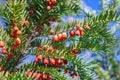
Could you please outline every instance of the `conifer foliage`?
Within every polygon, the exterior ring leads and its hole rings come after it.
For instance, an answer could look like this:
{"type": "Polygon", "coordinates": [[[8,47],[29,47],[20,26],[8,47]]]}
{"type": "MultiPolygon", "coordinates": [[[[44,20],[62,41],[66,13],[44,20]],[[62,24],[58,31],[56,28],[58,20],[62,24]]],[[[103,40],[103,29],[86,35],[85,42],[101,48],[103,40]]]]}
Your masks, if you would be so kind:
{"type": "Polygon", "coordinates": [[[95,52],[103,52],[107,53],[107,51],[114,41],[115,38],[111,36],[114,36],[107,30],[109,30],[107,26],[112,21],[119,21],[120,14],[119,13],[118,9],[113,9],[113,7],[114,3],[111,4],[108,9],[104,10],[103,10],[98,14],[100,15],[93,15],[86,13],[86,17],[83,18],[85,19],[76,19],[72,21],[64,21],[60,18],[66,16],[72,16],[80,14],[85,11],[81,8],[81,2],[78,0],[5,0],[6,5],[1,8],[2,13],[1,11],[0,15],[2,19],[4,19],[7,28],[4,28],[4,26],[0,25],[0,72],[2,75],[1,79],[12,80],[92,80],[93,78],[97,78],[97,72],[93,71],[97,64],[89,63],[85,63],[81,60],[85,60],[77,56],[87,50],[91,50],[95,52]],[[36,56],[33,62],[19,66],[19,64],[29,55],[31,55],[36,56]],[[100,39],[101,39],[104,38],[105,43],[101,44],[100,39]],[[72,44],[66,47],[66,42],[70,42],[72,44]]]}

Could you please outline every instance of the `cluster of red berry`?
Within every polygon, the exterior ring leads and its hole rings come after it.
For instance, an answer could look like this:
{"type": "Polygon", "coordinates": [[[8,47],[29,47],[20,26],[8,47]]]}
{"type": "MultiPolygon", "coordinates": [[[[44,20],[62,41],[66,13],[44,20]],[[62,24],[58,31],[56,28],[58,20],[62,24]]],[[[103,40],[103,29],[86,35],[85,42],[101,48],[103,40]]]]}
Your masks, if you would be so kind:
{"type": "Polygon", "coordinates": [[[38,50],[41,50],[39,51],[44,50],[48,52],[52,52],[56,53],[56,49],[52,47],[45,46],[41,47],[43,46],[37,46],[38,50]]]}
{"type": "MultiPolygon", "coordinates": [[[[14,24],[13,27],[13,32],[11,33],[11,37],[15,39],[15,44],[13,44],[12,49],[15,50],[16,50],[16,49],[22,42],[20,38],[17,37],[22,34],[22,33],[17,26],[13,23],[14,24]]],[[[27,21],[24,21],[23,26],[28,26],[29,25],[29,21],[25,20],[27,21]]]]}
{"type": "Polygon", "coordinates": [[[47,73],[39,73],[41,72],[37,73],[32,71],[28,71],[26,74],[27,77],[31,77],[37,80],[53,80],[51,75],[47,73]]]}
{"type": "Polygon", "coordinates": [[[64,70],[64,74],[67,74],[74,78],[75,77],[79,75],[75,72],[70,71],[68,70],[64,70]]]}
{"type": "MultiPolygon", "coordinates": [[[[77,36],[83,36],[84,35],[84,31],[82,27],[78,24],[76,26],[76,30],[71,30],[69,34],[70,34],[70,37],[77,36]]],[[[56,42],[67,39],[68,38],[68,34],[65,32],[55,35],[54,35],[53,39],[55,43],[56,42]]],[[[86,25],[85,29],[88,30],[90,29],[90,26],[88,25],[86,25]]],[[[55,32],[54,30],[50,30],[50,34],[55,34],[55,32]]]]}
{"type": "MultiPolygon", "coordinates": [[[[7,50],[5,46],[3,41],[0,40],[0,48],[2,48],[2,54],[6,54],[7,52],[7,50]]],[[[11,59],[13,56],[14,55],[10,52],[8,52],[7,57],[7,59],[11,59]]]]}
{"type": "Polygon", "coordinates": [[[47,6],[47,10],[53,9],[55,4],[56,4],[56,0],[46,0],[46,2],[50,5],[47,6]]]}
{"type": "Polygon", "coordinates": [[[45,65],[48,64],[51,66],[55,66],[60,67],[63,65],[67,65],[68,63],[68,61],[64,59],[52,58],[44,58],[42,57],[44,56],[40,55],[35,58],[35,62],[37,63],[41,61],[43,61],[43,62],[45,65]]]}

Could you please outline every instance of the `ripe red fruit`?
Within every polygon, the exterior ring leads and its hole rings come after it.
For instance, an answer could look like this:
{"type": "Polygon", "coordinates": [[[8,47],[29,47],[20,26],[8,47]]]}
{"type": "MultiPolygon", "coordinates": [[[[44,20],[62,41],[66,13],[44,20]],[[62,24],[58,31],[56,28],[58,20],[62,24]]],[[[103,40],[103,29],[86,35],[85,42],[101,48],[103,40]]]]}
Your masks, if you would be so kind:
{"type": "Polygon", "coordinates": [[[50,10],[51,8],[51,6],[47,6],[47,10],[50,10]]]}
{"type": "Polygon", "coordinates": [[[29,12],[30,15],[33,15],[34,13],[33,9],[32,11],[31,9],[29,12]]]}
{"type": "Polygon", "coordinates": [[[13,58],[13,54],[9,52],[7,55],[8,59],[12,59],[13,58]]]}
{"type": "Polygon", "coordinates": [[[55,59],[50,59],[50,65],[55,65],[55,59]]]}
{"type": "Polygon", "coordinates": [[[27,21],[24,21],[23,25],[26,26],[28,26],[29,25],[29,21],[25,20],[27,21]]]}
{"type": "Polygon", "coordinates": [[[50,30],[50,33],[51,35],[56,33],[55,32],[54,30],[50,30]]]}
{"type": "Polygon", "coordinates": [[[84,35],[84,31],[80,31],[80,36],[83,36],[84,35]]]}
{"type": "Polygon", "coordinates": [[[70,36],[73,37],[75,34],[74,30],[71,30],[70,32],[70,36]]]}
{"type": "Polygon", "coordinates": [[[0,66],[0,71],[2,71],[2,66],[0,66]]]}
{"type": "Polygon", "coordinates": [[[37,80],[41,77],[41,73],[37,73],[39,74],[36,74],[35,79],[37,80]]]}
{"type": "Polygon", "coordinates": [[[63,60],[64,65],[65,64],[68,64],[68,61],[67,60],[63,60]]]}
{"type": "Polygon", "coordinates": [[[2,49],[2,54],[8,53],[7,52],[7,50],[4,46],[2,49]]]}
{"type": "Polygon", "coordinates": [[[69,36],[66,35],[68,34],[64,32],[62,34],[62,38],[65,39],[69,36]]]}
{"type": "Polygon", "coordinates": [[[20,45],[21,43],[21,42],[20,38],[16,38],[16,45],[20,45]]]}
{"type": "Polygon", "coordinates": [[[38,63],[40,60],[37,58],[35,58],[35,62],[38,63]]]}
{"type": "Polygon", "coordinates": [[[57,35],[56,34],[53,38],[54,42],[58,42],[59,40],[59,39],[57,35]]]}
{"type": "Polygon", "coordinates": [[[4,42],[0,40],[0,47],[4,47],[4,42]]]}
{"type": "Polygon", "coordinates": [[[48,58],[44,58],[44,64],[48,64],[49,63],[49,59],[48,58]]]}
{"type": "Polygon", "coordinates": [[[75,33],[76,36],[80,36],[80,31],[78,30],[76,30],[75,33]]]}
{"type": "Polygon", "coordinates": [[[85,28],[87,29],[85,30],[90,30],[90,26],[88,25],[87,24],[85,28]]]}
{"type": "Polygon", "coordinates": [[[17,34],[13,32],[11,35],[12,38],[16,38],[17,36],[17,34]]]}
{"type": "Polygon", "coordinates": [[[82,30],[84,29],[78,24],[76,26],[76,29],[81,31],[82,30]]]}
{"type": "Polygon", "coordinates": [[[40,60],[42,60],[42,55],[39,55],[37,58],[40,60]]]}
{"type": "Polygon", "coordinates": [[[56,0],[51,0],[51,4],[54,5],[56,2],[56,0]]]}
{"type": "Polygon", "coordinates": [[[64,70],[64,74],[68,73],[68,70],[64,70]]]}
{"type": "Polygon", "coordinates": [[[42,79],[45,80],[43,79],[47,79],[47,74],[42,73],[44,74],[42,74],[42,79]]]}
{"type": "Polygon", "coordinates": [[[38,73],[35,73],[33,72],[32,78],[35,78],[37,74],[38,73]]]}
{"type": "Polygon", "coordinates": [[[63,40],[63,38],[62,34],[58,34],[58,38],[59,40],[63,40]]]}
{"type": "Polygon", "coordinates": [[[34,73],[30,71],[29,70],[26,74],[27,77],[31,77],[33,74],[34,73]]]}
{"type": "Polygon", "coordinates": [[[14,31],[18,31],[20,29],[16,26],[14,26],[13,29],[14,31]]]}
{"type": "Polygon", "coordinates": [[[17,35],[21,35],[22,33],[19,29],[16,33],[17,35]]]}
{"type": "Polygon", "coordinates": [[[15,44],[13,44],[12,47],[13,50],[16,50],[17,49],[17,45],[15,44]]]}

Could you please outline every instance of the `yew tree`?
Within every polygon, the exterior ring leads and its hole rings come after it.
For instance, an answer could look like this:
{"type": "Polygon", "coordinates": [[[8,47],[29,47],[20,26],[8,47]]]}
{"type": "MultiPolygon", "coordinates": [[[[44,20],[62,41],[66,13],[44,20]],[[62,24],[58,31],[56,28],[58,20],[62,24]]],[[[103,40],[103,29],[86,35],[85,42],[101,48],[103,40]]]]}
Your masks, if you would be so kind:
{"type": "Polygon", "coordinates": [[[81,0],[3,0],[6,2],[5,3],[0,9],[1,10],[0,15],[1,19],[4,20],[4,25],[0,25],[0,70],[1,76],[0,74],[0,79],[5,80],[93,80],[93,78],[98,78],[99,76],[99,72],[95,71],[97,66],[97,63],[87,62],[83,62],[84,58],[79,58],[79,54],[83,53],[84,55],[84,51],[89,50],[96,52],[96,53],[103,52],[109,55],[110,50],[110,46],[112,46],[116,39],[113,35],[109,30],[108,26],[110,22],[118,22],[120,19],[120,13],[117,7],[116,6],[116,1],[118,0],[114,0],[106,9],[103,8],[97,15],[86,13],[82,7],[82,5],[81,0]],[[22,66],[18,66],[27,58],[25,57],[29,55],[31,55],[35,56],[35,57],[34,61],[30,63],[24,64],[22,66]],[[79,19],[79,18],[68,21],[62,19],[66,16],[77,16],[75,15],[80,15],[84,17],[79,19]],[[104,43],[101,43],[101,39],[104,39],[104,43]]]}

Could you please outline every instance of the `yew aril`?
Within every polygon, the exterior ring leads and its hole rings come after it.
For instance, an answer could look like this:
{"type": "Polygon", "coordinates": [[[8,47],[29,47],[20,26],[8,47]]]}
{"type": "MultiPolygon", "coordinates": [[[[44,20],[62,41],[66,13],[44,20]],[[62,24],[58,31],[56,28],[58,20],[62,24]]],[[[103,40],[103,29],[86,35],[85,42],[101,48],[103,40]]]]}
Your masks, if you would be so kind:
{"type": "Polygon", "coordinates": [[[80,36],[83,36],[84,35],[84,31],[80,31],[80,36]]]}
{"type": "Polygon", "coordinates": [[[20,45],[21,43],[21,39],[20,38],[16,38],[16,45],[20,45]]]}
{"type": "Polygon", "coordinates": [[[21,35],[22,33],[19,29],[16,33],[17,35],[21,35]]]}
{"type": "Polygon", "coordinates": [[[49,59],[48,58],[44,58],[44,64],[48,64],[49,63],[49,59]]]}
{"type": "Polygon", "coordinates": [[[9,52],[7,55],[8,60],[9,59],[12,59],[13,58],[13,54],[9,52]]]}
{"type": "Polygon", "coordinates": [[[0,66],[0,71],[2,71],[2,66],[0,66]]]}
{"type": "Polygon", "coordinates": [[[34,13],[33,9],[32,11],[31,9],[29,12],[30,15],[33,15],[34,13]]]}
{"type": "Polygon", "coordinates": [[[40,60],[42,60],[43,56],[41,55],[40,54],[37,58],[40,60]]]}
{"type": "Polygon", "coordinates": [[[71,29],[70,34],[71,37],[75,36],[75,32],[76,31],[72,30],[71,29]]]}
{"type": "Polygon", "coordinates": [[[14,31],[18,31],[20,29],[16,26],[14,26],[13,29],[14,31]]]}
{"type": "Polygon", "coordinates": [[[76,36],[80,36],[80,31],[78,30],[76,30],[75,33],[76,36]]]}
{"type": "Polygon", "coordinates": [[[50,30],[50,33],[51,35],[56,33],[55,32],[54,30],[50,30]]]}
{"type": "Polygon", "coordinates": [[[42,75],[42,79],[45,80],[43,79],[47,79],[47,74],[43,73],[42,75]]]}
{"type": "Polygon", "coordinates": [[[53,38],[54,42],[58,42],[59,40],[58,36],[56,35],[55,34],[53,38]]]}
{"type": "Polygon", "coordinates": [[[35,77],[36,80],[40,79],[41,75],[41,73],[37,73],[35,77]]]}
{"type": "Polygon", "coordinates": [[[4,42],[0,40],[0,47],[4,47],[4,42]]]}
{"type": "Polygon", "coordinates": [[[87,24],[85,28],[87,29],[85,30],[90,30],[90,26],[88,25],[87,24]]]}
{"type": "Polygon", "coordinates": [[[68,37],[67,33],[63,32],[62,34],[62,38],[65,39],[68,37]]]}
{"type": "Polygon", "coordinates": [[[50,65],[55,65],[55,59],[50,59],[50,65]]]}
{"type": "Polygon", "coordinates": [[[56,0],[51,0],[51,4],[53,5],[56,4],[56,0]]]}
{"type": "Polygon", "coordinates": [[[2,49],[2,54],[6,54],[7,52],[7,50],[4,46],[2,49]]]}
{"type": "Polygon", "coordinates": [[[29,70],[26,74],[27,77],[31,77],[33,74],[34,73],[30,71],[29,70]]]}
{"type": "Polygon", "coordinates": [[[59,40],[63,40],[63,38],[62,34],[58,34],[58,38],[59,40]]]}
{"type": "Polygon", "coordinates": [[[47,6],[47,10],[50,10],[51,8],[51,6],[47,6]]]}
{"type": "Polygon", "coordinates": [[[35,62],[37,63],[41,60],[39,58],[35,58],[35,62]]]}
{"type": "Polygon", "coordinates": [[[25,20],[27,21],[24,21],[23,25],[26,26],[28,26],[29,25],[29,21],[25,20]]]}

